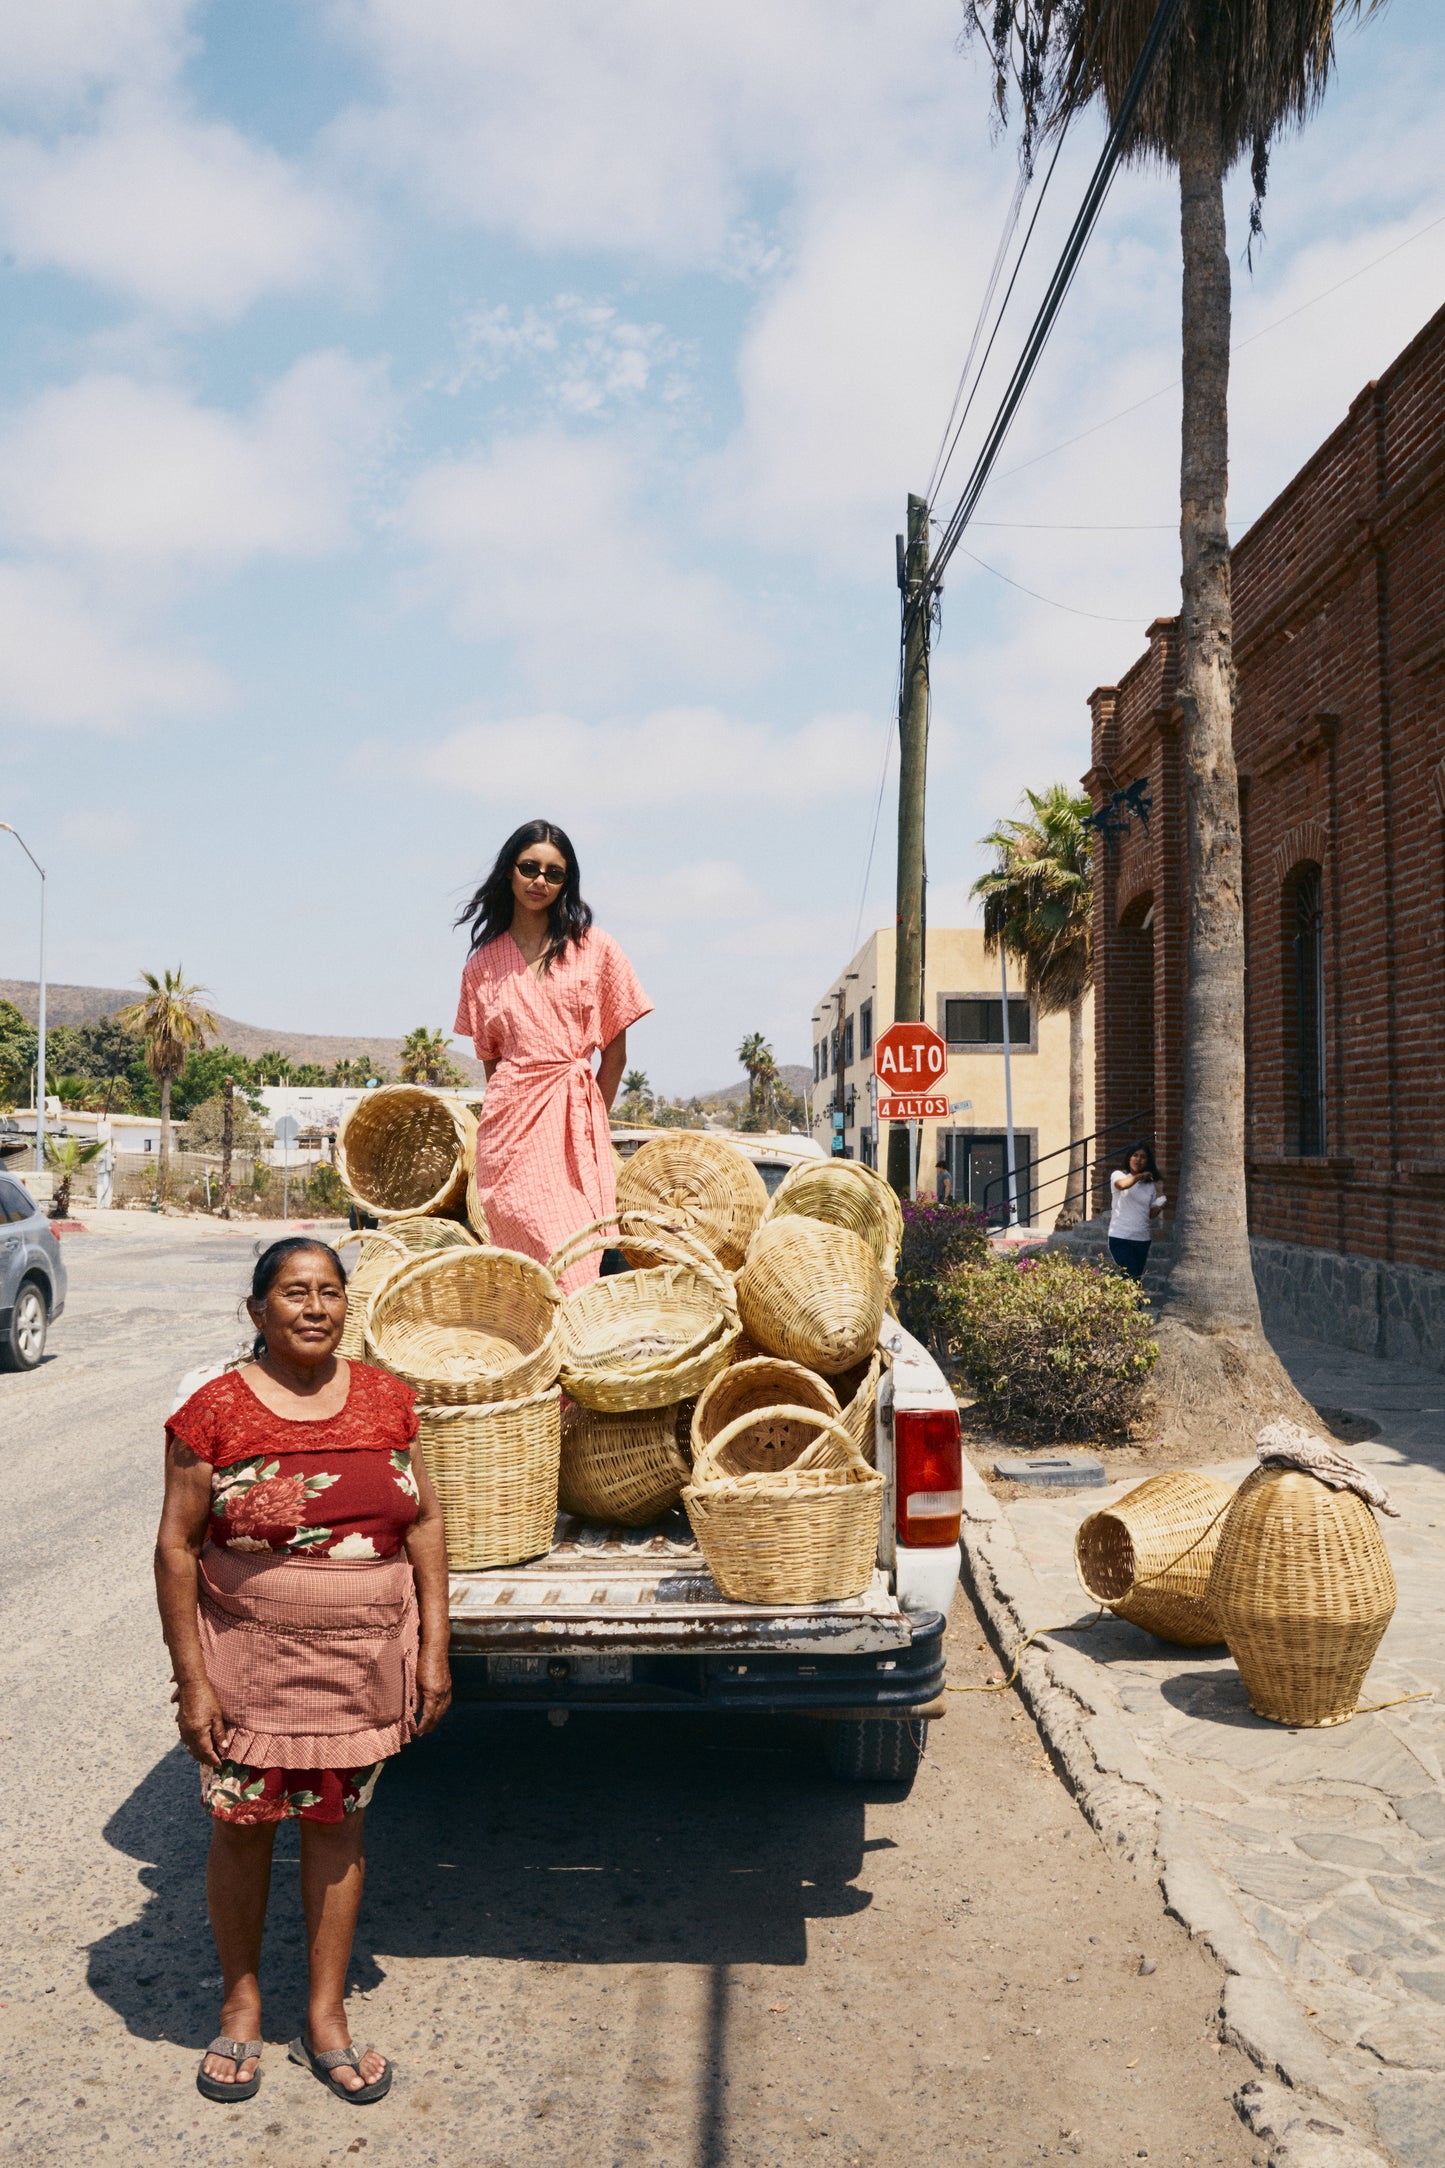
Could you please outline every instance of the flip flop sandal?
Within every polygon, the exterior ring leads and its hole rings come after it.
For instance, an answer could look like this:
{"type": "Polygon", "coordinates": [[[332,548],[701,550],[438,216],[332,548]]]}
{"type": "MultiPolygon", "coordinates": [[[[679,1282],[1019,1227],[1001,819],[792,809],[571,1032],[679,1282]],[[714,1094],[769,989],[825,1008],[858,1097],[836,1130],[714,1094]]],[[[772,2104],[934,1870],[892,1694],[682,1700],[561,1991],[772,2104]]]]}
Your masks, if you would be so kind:
{"type": "Polygon", "coordinates": [[[379,2101],[390,2089],[394,2073],[392,2064],[388,2059],[379,2078],[358,2088],[348,2088],[331,2074],[340,2066],[348,2065],[359,2072],[359,2064],[364,2055],[373,2051],[369,2048],[358,2051],[355,2047],[319,2052],[312,2051],[303,2036],[290,2042],[289,2055],[293,2062],[305,2066],[339,2098],[353,2105],[368,2105],[379,2101]]]}
{"type": "MultiPolygon", "coordinates": [[[[254,2097],[260,2088],[261,2079],[259,2067],[249,2079],[226,2082],[214,2079],[205,2073],[203,2056],[196,2078],[197,2088],[206,2099],[222,2103],[243,2101],[254,2097]]],[[[261,2057],[263,2044],[260,2040],[244,2041],[218,2036],[208,2046],[205,2055],[217,2055],[233,2061],[238,2071],[246,2059],[261,2057]]]]}

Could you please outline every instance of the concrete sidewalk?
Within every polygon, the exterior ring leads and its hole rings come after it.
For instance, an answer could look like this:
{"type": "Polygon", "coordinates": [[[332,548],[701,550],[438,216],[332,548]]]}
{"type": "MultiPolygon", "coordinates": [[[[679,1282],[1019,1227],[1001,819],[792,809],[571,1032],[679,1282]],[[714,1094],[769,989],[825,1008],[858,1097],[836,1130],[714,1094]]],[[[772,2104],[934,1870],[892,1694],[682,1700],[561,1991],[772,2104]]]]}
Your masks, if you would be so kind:
{"type": "MultiPolygon", "coordinates": [[[[1019,1679],[1052,1749],[1102,1834],[1162,1880],[1170,1908],[1211,1943],[1227,1968],[1223,2027],[1263,2071],[1257,2099],[1239,2102],[1282,2164],[1394,2160],[1404,2168],[1436,2168],[1445,2158],[1445,1390],[1440,1373],[1280,1337],[1277,1346],[1307,1400],[1376,1420],[1382,1435],[1346,1449],[1387,1484],[1402,1518],[1381,1521],[1399,1583],[1399,1607],[1361,1697],[1365,1704],[1434,1688],[1438,1697],[1362,1716],[1337,1729],[1288,1731],[1254,1716],[1228,1653],[1174,1648],[1117,1619],[1038,1643],[1023,1656],[1019,1679]],[[1301,2116],[1306,2092],[1326,2107],[1301,2116]]],[[[966,1488],[965,1550],[975,1588],[1002,1645],[1011,1652],[1021,1633],[1093,1615],[1073,1575],[1072,1545],[1079,1521],[1141,1480],[1137,1471],[1108,1490],[998,1502],[977,1480],[966,1488]]],[[[1237,1483],[1253,1462],[1210,1470],[1237,1483]]]]}

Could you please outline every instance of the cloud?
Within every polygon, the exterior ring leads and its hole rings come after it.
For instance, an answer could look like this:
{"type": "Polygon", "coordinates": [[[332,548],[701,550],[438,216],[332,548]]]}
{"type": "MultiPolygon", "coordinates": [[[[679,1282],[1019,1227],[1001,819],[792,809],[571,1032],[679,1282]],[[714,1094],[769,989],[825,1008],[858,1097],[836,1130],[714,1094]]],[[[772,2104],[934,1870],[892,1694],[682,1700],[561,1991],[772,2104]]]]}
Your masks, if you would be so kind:
{"type": "Polygon", "coordinates": [[[560,713],[463,724],[420,757],[419,770],[427,781],[503,801],[535,795],[540,782],[592,815],[697,801],[710,804],[766,801],[770,808],[807,805],[818,798],[853,793],[878,758],[878,721],[859,714],[819,715],[793,731],[735,720],[716,708],[670,708],[634,720],[587,724],[560,713]]]}
{"type": "Polygon", "coordinates": [[[156,82],[169,78],[182,61],[185,27],[194,10],[194,0],[43,0],[43,4],[10,6],[0,11],[0,102],[72,104],[97,88],[117,81],[156,82]]]}
{"type": "Polygon", "coordinates": [[[365,253],[356,214],[307,179],[289,161],[223,122],[186,119],[145,95],[113,104],[97,129],[49,144],[15,134],[0,141],[0,236],[21,269],[52,267],[180,319],[232,320],[265,294],[356,283],[365,253]]]}
{"type": "Polygon", "coordinates": [[[206,662],[181,649],[166,650],[103,599],[53,569],[0,564],[0,723],[25,726],[86,726],[115,729],[153,717],[172,718],[215,710],[230,697],[226,679],[206,662]]]}
{"type": "Polygon", "coordinates": [[[637,402],[651,389],[672,404],[685,394],[696,348],[671,334],[663,324],[629,321],[611,303],[562,293],[547,308],[525,307],[516,314],[504,303],[469,311],[460,329],[458,366],[442,378],[443,388],[454,394],[474,379],[493,383],[514,369],[525,368],[528,381],[555,410],[567,417],[595,418],[619,404],[637,402]]]}
{"type": "Polygon", "coordinates": [[[759,667],[763,646],[730,586],[714,572],[693,570],[683,563],[676,516],[662,523],[640,500],[650,483],[663,488],[644,440],[620,436],[578,438],[543,430],[430,466],[416,478],[397,516],[396,532],[421,563],[414,589],[448,604],[455,629],[472,638],[511,641],[516,671],[547,700],[604,696],[644,675],[681,684],[734,682],[759,667]]]}
{"type": "Polygon", "coordinates": [[[259,555],[309,556],[340,548],[349,539],[351,503],[359,468],[380,425],[382,395],[374,374],[340,353],[308,355],[272,385],[248,416],[201,405],[175,385],[143,385],[121,376],[93,376],[43,393],[0,430],[0,526],[13,540],[50,552],[86,555],[136,567],[180,560],[229,564],[259,555]]]}
{"type": "Polygon", "coordinates": [[[124,811],[104,811],[78,809],[65,812],[60,823],[61,840],[71,848],[95,854],[114,854],[128,851],[134,847],[139,837],[139,829],[132,815],[124,811]]]}

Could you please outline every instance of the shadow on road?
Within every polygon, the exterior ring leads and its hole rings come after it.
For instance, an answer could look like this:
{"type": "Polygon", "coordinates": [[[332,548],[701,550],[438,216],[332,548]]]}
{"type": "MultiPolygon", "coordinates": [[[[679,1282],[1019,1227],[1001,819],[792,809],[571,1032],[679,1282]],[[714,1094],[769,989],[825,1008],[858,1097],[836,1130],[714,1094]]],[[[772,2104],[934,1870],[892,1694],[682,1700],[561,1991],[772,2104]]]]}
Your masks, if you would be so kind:
{"type": "MultiPolygon", "coordinates": [[[[803,1964],[809,1919],[853,1915],[872,1901],[855,1881],[865,1865],[864,1788],[839,1786],[824,1770],[812,1725],[774,1720],[574,1717],[564,1730],[549,1729],[541,1715],[499,1716],[461,1709],[386,1771],[368,1816],[368,1887],[350,1979],[364,1989],[383,1978],[386,1958],[475,1956],[559,1964],[661,1963],[716,1968],[715,2029],[724,2026],[725,1967],[736,1963],[803,1964]]],[[[105,1827],[107,1842],[145,1863],[140,1878],[150,1894],[141,1917],[92,1946],[89,1983],[139,2037],[199,2039],[215,2028],[217,1966],[206,1920],[203,1881],[209,1826],[199,1804],[195,1766],[178,1746],[154,1767],[105,1827]]],[[[302,2006],[304,1963],[293,1825],[279,1833],[262,1974],[271,2006],[296,2014],[302,2006]]]]}

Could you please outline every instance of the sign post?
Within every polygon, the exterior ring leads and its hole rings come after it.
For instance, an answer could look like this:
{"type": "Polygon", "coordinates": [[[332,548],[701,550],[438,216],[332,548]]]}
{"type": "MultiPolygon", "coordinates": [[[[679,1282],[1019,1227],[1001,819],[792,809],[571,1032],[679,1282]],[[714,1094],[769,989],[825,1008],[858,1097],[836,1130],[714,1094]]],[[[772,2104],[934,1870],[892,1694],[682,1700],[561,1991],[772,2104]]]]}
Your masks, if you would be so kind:
{"type": "Polygon", "coordinates": [[[946,1043],[939,1034],[926,1024],[903,1022],[888,1026],[875,1042],[873,1066],[878,1088],[878,1121],[906,1122],[910,1125],[909,1197],[916,1202],[921,1123],[927,1119],[946,1119],[949,1111],[946,1082],[948,1058],[946,1043]]]}
{"type": "Polygon", "coordinates": [[[283,1179],[283,1222],[289,1222],[289,1151],[299,1135],[300,1125],[296,1118],[289,1114],[284,1114],[274,1123],[274,1134],[282,1149],[283,1179]]]}

